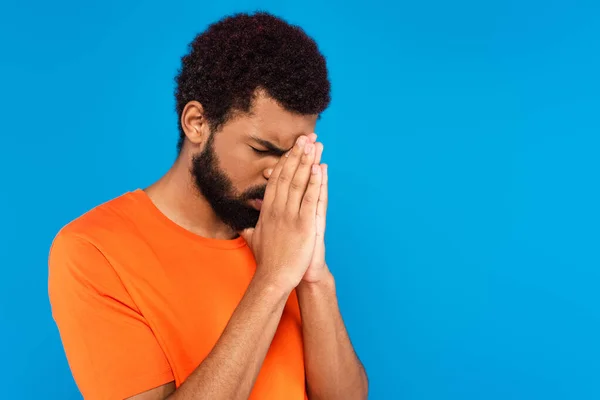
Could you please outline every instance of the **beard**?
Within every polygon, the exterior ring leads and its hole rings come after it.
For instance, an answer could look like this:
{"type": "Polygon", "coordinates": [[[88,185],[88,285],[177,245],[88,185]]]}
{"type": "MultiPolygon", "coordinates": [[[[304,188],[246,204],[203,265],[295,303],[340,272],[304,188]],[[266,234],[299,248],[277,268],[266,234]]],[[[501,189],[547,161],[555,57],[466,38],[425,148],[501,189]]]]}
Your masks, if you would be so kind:
{"type": "Polygon", "coordinates": [[[197,188],[204,198],[208,201],[218,218],[237,232],[256,226],[261,212],[248,205],[248,201],[254,199],[263,199],[266,188],[266,185],[252,187],[238,195],[230,178],[218,167],[218,159],[214,147],[214,132],[209,138],[205,148],[200,154],[194,156],[192,160],[191,172],[197,188]]]}

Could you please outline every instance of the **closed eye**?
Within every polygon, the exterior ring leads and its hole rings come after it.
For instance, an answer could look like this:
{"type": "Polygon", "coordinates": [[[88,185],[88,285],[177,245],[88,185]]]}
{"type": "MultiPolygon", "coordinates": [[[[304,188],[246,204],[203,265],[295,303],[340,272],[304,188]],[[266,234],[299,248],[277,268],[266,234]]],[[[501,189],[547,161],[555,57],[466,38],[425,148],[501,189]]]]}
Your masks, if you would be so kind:
{"type": "Polygon", "coordinates": [[[276,157],[280,157],[284,155],[288,150],[281,149],[272,143],[268,141],[259,138],[253,137],[251,138],[263,149],[257,148],[249,144],[249,147],[251,147],[255,153],[262,155],[272,155],[276,157]]]}
{"type": "Polygon", "coordinates": [[[250,146],[255,153],[262,154],[272,153],[272,151],[270,150],[262,150],[255,148],[251,146],[250,146]]]}

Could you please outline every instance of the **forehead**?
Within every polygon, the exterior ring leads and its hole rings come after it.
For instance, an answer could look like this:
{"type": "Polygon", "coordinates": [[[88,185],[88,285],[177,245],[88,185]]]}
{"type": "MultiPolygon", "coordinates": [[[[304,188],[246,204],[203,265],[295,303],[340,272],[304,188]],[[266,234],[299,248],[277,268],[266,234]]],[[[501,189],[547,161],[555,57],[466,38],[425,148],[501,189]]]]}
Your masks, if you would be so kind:
{"type": "Polygon", "coordinates": [[[248,121],[252,128],[249,133],[262,139],[270,141],[283,147],[290,147],[299,135],[307,135],[314,132],[318,115],[303,115],[290,112],[281,107],[275,100],[260,93],[255,99],[252,110],[252,114],[248,116],[248,121]]]}

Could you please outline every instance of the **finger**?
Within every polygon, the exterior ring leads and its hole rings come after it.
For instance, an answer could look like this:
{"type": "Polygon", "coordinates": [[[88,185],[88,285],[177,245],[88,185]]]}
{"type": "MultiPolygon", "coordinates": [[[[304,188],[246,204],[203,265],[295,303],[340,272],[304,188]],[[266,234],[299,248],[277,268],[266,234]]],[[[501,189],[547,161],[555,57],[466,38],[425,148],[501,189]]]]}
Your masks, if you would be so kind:
{"type": "Polygon", "coordinates": [[[288,197],[286,205],[287,210],[292,213],[299,213],[301,202],[310,179],[311,172],[311,168],[314,162],[316,146],[309,142],[305,147],[304,151],[300,159],[300,163],[290,184],[288,197]]]}
{"type": "Polygon", "coordinates": [[[308,141],[311,143],[315,143],[317,139],[317,137],[316,133],[312,133],[307,136],[308,137],[308,141]]]}
{"type": "Polygon", "coordinates": [[[316,212],[321,184],[322,176],[322,171],[320,167],[313,164],[311,167],[310,179],[306,191],[303,196],[300,211],[300,215],[302,219],[315,223],[316,212]]]}
{"type": "Polygon", "coordinates": [[[276,191],[274,200],[272,205],[283,210],[287,202],[289,192],[289,188],[293,179],[301,159],[304,153],[304,149],[307,142],[307,137],[302,134],[297,140],[293,148],[290,150],[289,155],[282,166],[280,172],[276,178],[276,191]]]}
{"type": "Polygon", "coordinates": [[[325,164],[320,165],[322,178],[321,177],[321,181],[318,201],[316,213],[317,217],[317,235],[324,235],[325,229],[327,207],[328,205],[328,166],[325,164]]]}
{"type": "Polygon", "coordinates": [[[286,152],[286,156],[281,156],[278,162],[269,175],[264,197],[263,200],[263,208],[266,209],[271,206],[274,200],[276,195],[277,181],[283,167],[288,158],[286,152]]]}
{"type": "Polygon", "coordinates": [[[321,159],[324,147],[322,143],[319,142],[315,144],[316,146],[315,160],[314,162],[315,164],[319,164],[321,163],[321,159]]]}
{"type": "Polygon", "coordinates": [[[279,161],[271,173],[269,177],[265,191],[265,194],[263,200],[263,208],[267,209],[273,202],[276,194],[277,178],[279,175],[284,163],[285,163],[286,157],[281,157],[279,161]]]}

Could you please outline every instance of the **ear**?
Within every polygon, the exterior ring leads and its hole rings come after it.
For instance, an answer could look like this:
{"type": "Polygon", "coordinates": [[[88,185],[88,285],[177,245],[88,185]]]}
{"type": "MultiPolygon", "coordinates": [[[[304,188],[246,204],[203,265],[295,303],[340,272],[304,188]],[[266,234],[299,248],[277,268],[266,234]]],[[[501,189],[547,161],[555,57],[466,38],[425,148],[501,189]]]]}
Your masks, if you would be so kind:
{"type": "Polygon", "coordinates": [[[190,101],[185,106],[182,112],[180,122],[187,139],[193,147],[201,147],[208,139],[210,135],[210,127],[206,118],[205,117],[203,107],[198,101],[190,101]]]}

